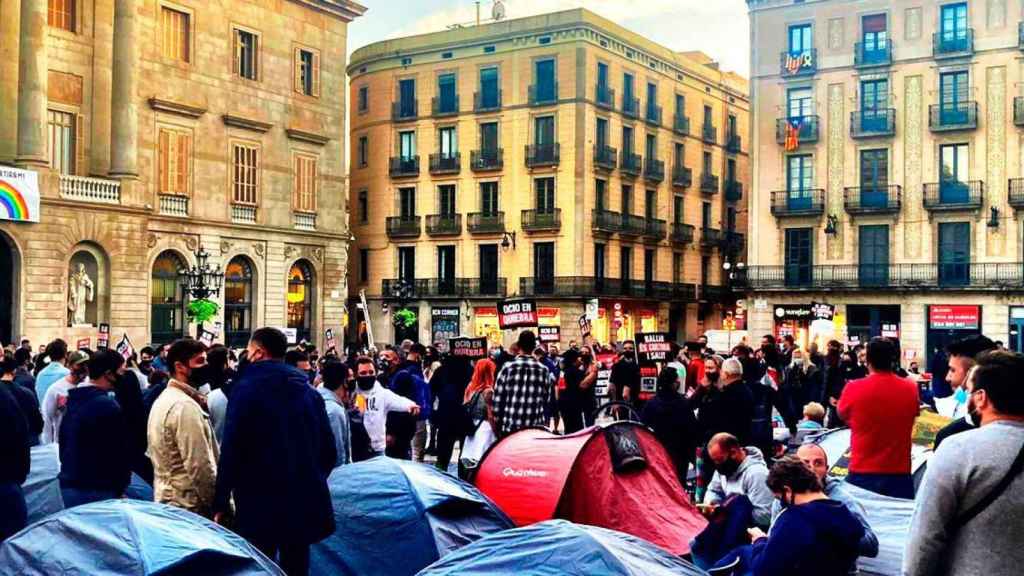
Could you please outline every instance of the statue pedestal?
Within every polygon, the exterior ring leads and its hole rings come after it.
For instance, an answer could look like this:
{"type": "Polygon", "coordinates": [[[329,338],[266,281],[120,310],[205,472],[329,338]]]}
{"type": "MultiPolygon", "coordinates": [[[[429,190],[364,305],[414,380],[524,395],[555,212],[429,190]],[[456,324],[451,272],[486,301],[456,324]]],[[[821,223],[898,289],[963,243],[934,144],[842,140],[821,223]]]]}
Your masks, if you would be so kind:
{"type": "Polygon", "coordinates": [[[69,350],[75,350],[79,348],[78,344],[80,340],[89,339],[89,346],[90,350],[95,348],[98,329],[94,325],[88,324],[76,324],[66,329],[68,346],[69,350]]]}

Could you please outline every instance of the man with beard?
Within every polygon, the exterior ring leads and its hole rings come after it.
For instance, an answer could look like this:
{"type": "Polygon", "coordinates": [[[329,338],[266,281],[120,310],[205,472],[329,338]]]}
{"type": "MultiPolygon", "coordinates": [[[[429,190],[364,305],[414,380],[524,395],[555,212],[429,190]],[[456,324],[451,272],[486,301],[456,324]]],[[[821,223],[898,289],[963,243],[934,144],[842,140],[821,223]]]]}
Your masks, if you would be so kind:
{"type": "Polygon", "coordinates": [[[362,413],[362,423],[370,439],[371,449],[376,457],[384,454],[387,442],[386,437],[386,429],[387,417],[389,413],[406,413],[414,416],[419,413],[419,406],[414,401],[401,396],[382,386],[378,383],[376,367],[370,357],[362,356],[356,360],[357,405],[362,413]]]}
{"type": "Polygon", "coordinates": [[[973,418],[968,406],[970,398],[966,391],[969,372],[975,366],[976,358],[985,352],[996,348],[995,344],[988,338],[982,335],[977,335],[961,339],[950,344],[946,350],[948,357],[948,369],[946,373],[946,382],[959,402],[953,414],[955,420],[940,430],[936,435],[933,449],[936,450],[943,441],[956,434],[977,428],[978,424],[973,418]]]}
{"type": "MultiPolygon", "coordinates": [[[[412,450],[412,443],[417,431],[418,415],[426,411],[422,402],[421,388],[426,387],[428,391],[427,396],[429,400],[429,389],[422,377],[422,370],[416,361],[408,359],[409,354],[400,348],[389,347],[380,354],[381,369],[380,380],[391,391],[416,403],[420,411],[413,415],[406,412],[387,414],[387,446],[385,452],[389,457],[409,460],[413,457],[412,450]]],[[[414,358],[420,357],[414,352],[414,358]]]]}
{"type": "Polygon", "coordinates": [[[172,344],[167,355],[168,366],[173,373],[167,387],[154,403],[149,417],[147,431],[149,451],[154,470],[154,495],[157,502],[173,505],[206,517],[212,517],[219,450],[206,408],[206,399],[195,389],[200,383],[193,377],[206,363],[206,353],[204,344],[190,339],[182,339],[172,344]]]}

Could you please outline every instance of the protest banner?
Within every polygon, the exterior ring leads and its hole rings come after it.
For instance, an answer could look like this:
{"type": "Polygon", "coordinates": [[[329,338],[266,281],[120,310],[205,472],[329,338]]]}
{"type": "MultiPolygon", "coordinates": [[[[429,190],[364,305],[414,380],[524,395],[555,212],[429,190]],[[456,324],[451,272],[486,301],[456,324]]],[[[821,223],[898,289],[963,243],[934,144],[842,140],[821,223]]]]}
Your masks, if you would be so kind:
{"type": "Polygon", "coordinates": [[[538,337],[540,342],[545,343],[556,343],[560,341],[560,326],[538,326],[538,337]]]}
{"type": "Polygon", "coordinates": [[[449,353],[453,356],[462,357],[472,359],[478,359],[487,357],[487,337],[481,337],[472,338],[468,337],[458,337],[448,339],[449,353]]]}
{"type": "Polygon", "coordinates": [[[97,338],[97,349],[107,349],[109,346],[109,338],[110,328],[109,324],[101,323],[99,326],[97,338]]]}
{"type": "Polygon", "coordinates": [[[135,352],[133,347],[126,333],[124,333],[122,338],[120,342],[116,345],[116,351],[127,361],[135,352]]]}
{"type": "Polygon", "coordinates": [[[87,350],[91,349],[91,338],[88,337],[84,338],[79,338],[76,343],[76,350],[87,350]]]}
{"type": "Polygon", "coordinates": [[[659,332],[652,332],[650,333],[640,333],[636,335],[636,347],[639,361],[666,361],[671,351],[671,340],[668,334],[659,332]]]}
{"type": "Polygon", "coordinates": [[[538,327],[538,313],[536,302],[532,299],[509,299],[501,302],[498,307],[499,322],[499,326],[502,330],[518,328],[538,327]]]}

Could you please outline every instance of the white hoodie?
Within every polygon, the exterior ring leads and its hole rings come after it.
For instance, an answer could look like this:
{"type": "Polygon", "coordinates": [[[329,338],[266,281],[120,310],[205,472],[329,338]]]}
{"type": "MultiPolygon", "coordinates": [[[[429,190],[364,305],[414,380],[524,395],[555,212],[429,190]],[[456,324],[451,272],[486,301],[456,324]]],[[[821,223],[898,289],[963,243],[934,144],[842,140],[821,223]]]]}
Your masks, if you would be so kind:
{"type": "Polygon", "coordinates": [[[372,449],[377,452],[383,452],[386,446],[386,421],[388,412],[408,412],[416,403],[395,393],[388,389],[381,386],[379,382],[375,382],[374,387],[365,391],[357,388],[357,396],[356,403],[363,416],[363,424],[370,439],[372,449]]]}

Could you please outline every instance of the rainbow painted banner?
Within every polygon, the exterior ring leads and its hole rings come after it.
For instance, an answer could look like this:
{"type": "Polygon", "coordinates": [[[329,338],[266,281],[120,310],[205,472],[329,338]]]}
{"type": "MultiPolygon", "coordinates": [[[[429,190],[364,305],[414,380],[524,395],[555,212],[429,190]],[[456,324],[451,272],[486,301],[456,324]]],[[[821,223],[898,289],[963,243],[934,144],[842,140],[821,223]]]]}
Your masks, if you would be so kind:
{"type": "Polygon", "coordinates": [[[40,196],[38,182],[38,176],[36,172],[8,167],[0,167],[0,220],[8,220],[24,222],[39,222],[40,212],[40,196]]]}

